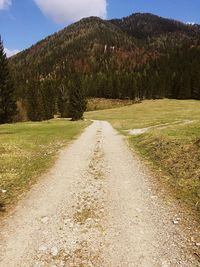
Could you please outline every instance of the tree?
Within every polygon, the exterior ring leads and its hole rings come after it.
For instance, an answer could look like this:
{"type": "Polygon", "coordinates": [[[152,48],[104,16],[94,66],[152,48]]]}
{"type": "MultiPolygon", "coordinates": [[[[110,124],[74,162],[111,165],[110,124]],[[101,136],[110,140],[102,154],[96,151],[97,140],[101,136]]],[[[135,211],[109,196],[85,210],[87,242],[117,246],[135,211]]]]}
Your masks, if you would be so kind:
{"type": "Polygon", "coordinates": [[[80,77],[77,76],[72,79],[74,80],[70,80],[69,85],[69,117],[71,117],[73,121],[82,119],[83,117],[83,113],[85,112],[86,108],[86,104],[87,104],[83,88],[82,86],[80,77]]]}
{"type": "Polygon", "coordinates": [[[31,121],[41,121],[45,119],[45,115],[43,99],[42,98],[41,87],[40,82],[36,81],[29,81],[27,85],[27,99],[26,97],[27,102],[27,106],[28,116],[31,121]]]}
{"type": "Polygon", "coordinates": [[[13,117],[16,113],[16,103],[14,93],[14,86],[11,79],[9,72],[8,64],[5,52],[4,51],[3,43],[0,36],[0,122],[1,124],[11,122],[13,119],[13,117]]]}
{"type": "Polygon", "coordinates": [[[57,99],[58,110],[62,118],[68,117],[69,107],[69,100],[68,91],[67,84],[68,86],[68,81],[64,81],[66,80],[62,81],[58,89],[59,90],[58,93],[58,101],[57,99]]]}
{"type": "Polygon", "coordinates": [[[44,118],[42,119],[48,120],[53,118],[55,113],[56,101],[56,83],[52,80],[46,80],[42,82],[40,82],[40,87],[42,98],[43,105],[44,109],[44,118]]]}

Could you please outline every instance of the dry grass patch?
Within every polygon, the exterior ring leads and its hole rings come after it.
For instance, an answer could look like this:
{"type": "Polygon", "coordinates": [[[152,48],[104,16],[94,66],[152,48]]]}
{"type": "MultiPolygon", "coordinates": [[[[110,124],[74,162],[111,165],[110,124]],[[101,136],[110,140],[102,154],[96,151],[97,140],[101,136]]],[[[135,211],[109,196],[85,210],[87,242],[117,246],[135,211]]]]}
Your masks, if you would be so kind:
{"type": "Polygon", "coordinates": [[[111,109],[119,107],[121,107],[133,104],[133,101],[131,100],[112,99],[99,98],[90,98],[89,100],[88,98],[87,111],[103,110],[107,109],[111,109]]]}
{"type": "Polygon", "coordinates": [[[86,117],[98,120],[108,120],[115,128],[128,137],[130,143],[140,155],[149,161],[155,167],[154,170],[162,170],[161,179],[165,180],[165,183],[160,183],[164,186],[171,189],[172,194],[181,201],[190,205],[195,209],[200,211],[200,101],[190,100],[165,100],[155,100],[143,101],[142,103],[111,110],[88,112],[86,117]],[[129,136],[129,130],[135,130],[148,128],[148,131],[134,136],[129,136]],[[167,175],[168,179],[165,178],[167,175]]]}
{"type": "Polygon", "coordinates": [[[54,120],[50,121],[31,123],[32,122],[25,123],[9,124],[0,126],[0,202],[0,210],[5,211],[5,207],[7,207],[14,202],[35,182],[37,178],[51,166],[55,159],[56,152],[64,146],[71,140],[77,136],[89,123],[87,122],[71,122],[64,120],[54,120]]]}

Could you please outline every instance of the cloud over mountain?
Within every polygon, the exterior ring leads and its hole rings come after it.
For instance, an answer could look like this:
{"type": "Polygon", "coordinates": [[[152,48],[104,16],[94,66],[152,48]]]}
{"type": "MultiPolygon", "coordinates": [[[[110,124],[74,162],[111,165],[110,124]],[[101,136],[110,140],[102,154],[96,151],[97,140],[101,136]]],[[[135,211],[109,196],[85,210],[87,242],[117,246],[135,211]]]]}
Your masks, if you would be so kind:
{"type": "Polygon", "coordinates": [[[107,13],[107,1],[105,0],[34,0],[43,13],[47,16],[53,19],[55,22],[60,23],[68,23],[76,21],[84,17],[93,16],[97,16],[103,18],[105,18],[107,13]]]}

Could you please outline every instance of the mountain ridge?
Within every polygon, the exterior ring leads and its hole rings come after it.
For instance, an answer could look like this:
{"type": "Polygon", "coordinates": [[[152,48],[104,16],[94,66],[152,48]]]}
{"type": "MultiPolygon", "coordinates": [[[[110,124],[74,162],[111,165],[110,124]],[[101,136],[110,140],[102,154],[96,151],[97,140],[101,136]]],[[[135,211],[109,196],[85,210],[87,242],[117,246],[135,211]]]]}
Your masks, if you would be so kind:
{"type": "MultiPolygon", "coordinates": [[[[175,45],[181,40],[193,37],[193,33],[196,37],[200,32],[200,26],[193,25],[189,25],[173,20],[166,19],[149,13],[136,13],[122,19],[106,20],[96,17],[84,18],[45,38],[11,58],[10,61],[14,68],[29,65],[30,62],[34,64],[39,70],[40,68],[43,76],[43,65],[47,65],[56,67],[56,63],[71,57],[71,50],[76,50],[78,55],[85,53],[82,58],[87,58],[99,48],[99,50],[104,51],[105,45],[112,47],[114,46],[122,50],[129,50],[144,48],[147,50],[152,50],[151,44],[155,45],[155,39],[161,36],[162,40],[159,40],[159,44],[153,52],[159,50],[160,46],[166,46],[169,42],[166,37],[174,40],[178,39],[175,45]],[[63,55],[59,55],[58,49],[62,51],[63,55]],[[163,23],[167,23],[163,29],[163,23]],[[54,58],[52,62],[49,57],[54,58]],[[175,37],[169,35],[173,33],[175,37]],[[170,29],[174,26],[173,31],[170,29]],[[155,35],[151,33],[155,31],[155,35]],[[44,64],[46,60],[48,64],[44,64]],[[181,35],[180,32],[180,26],[181,30],[181,35]]],[[[47,68],[49,73],[53,71],[53,68],[47,68]]],[[[146,62],[146,60],[141,60],[141,62],[146,62]]]]}
{"type": "MultiPolygon", "coordinates": [[[[133,25],[133,22],[137,22],[137,24],[133,26],[138,26],[138,22],[141,31],[141,26],[144,26],[148,24],[152,24],[152,22],[160,22],[156,24],[158,33],[154,27],[151,31],[151,35],[154,30],[154,34],[158,34],[164,31],[165,32],[184,31],[184,29],[188,33],[192,33],[192,32],[196,33],[200,33],[200,25],[196,24],[194,25],[185,23],[174,19],[164,18],[160,16],[152,14],[153,13],[135,13],[121,19],[115,19],[111,20],[112,23],[117,24],[121,23],[123,28],[124,24],[128,24],[129,28],[131,26],[131,22],[133,25]],[[148,18],[148,20],[145,19],[148,18]]],[[[148,34],[149,32],[147,31],[144,33],[148,34]]],[[[126,28],[125,31],[127,31],[126,28]]]]}
{"type": "MultiPolygon", "coordinates": [[[[178,20],[168,18],[164,18],[158,15],[155,15],[151,13],[142,13],[136,12],[138,13],[132,13],[131,15],[120,18],[115,18],[108,20],[101,19],[100,17],[92,16],[84,18],[83,18],[80,20],[69,25],[58,31],[45,37],[39,41],[27,48],[23,50],[16,55],[13,55],[12,58],[17,57],[22,53],[30,49],[34,46],[54,36],[56,36],[60,34],[63,34],[66,30],[79,24],[83,22],[91,21],[91,20],[103,22],[107,22],[117,26],[117,22],[121,22],[134,18],[139,18],[137,17],[143,18],[146,16],[156,19],[160,19],[164,21],[173,22],[174,24],[178,24],[184,27],[188,32],[190,31],[194,31],[194,33],[199,33],[200,35],[200,24],[194,23],[196,24],[188,24],[178,20]]],[[[123,31],[120,26],[117,28],[120,29],[124,32],[127,30],[123,31]]]]}

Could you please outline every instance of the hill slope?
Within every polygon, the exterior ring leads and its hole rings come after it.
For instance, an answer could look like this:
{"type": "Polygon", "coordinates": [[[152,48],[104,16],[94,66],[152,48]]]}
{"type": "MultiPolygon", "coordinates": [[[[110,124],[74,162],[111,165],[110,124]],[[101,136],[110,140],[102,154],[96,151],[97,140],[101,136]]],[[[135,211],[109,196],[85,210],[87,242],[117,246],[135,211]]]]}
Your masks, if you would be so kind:
{"type": "Polygon", "coordinates": [[[122,19],[116,19],[109,21],[113,24],[117,26],[125,32],[132,36],[137,37],[135,38],[145,39],[148,37],[153,37],[165,34],[173,33],[186,35],[191,36],[195,36],[196,34],[200,34],[200,29],[199,25],[194,25],[182,23],[182,22],[170,19],[163,18],[149,13],[136,13],[122,19]]]}
{"type": "MultiPolygon", "coordinates": [[[[114,46],[116,50],[129,51],[134,51],[140,48],[147,47],[151,42],[155,42],[155,37],[159,43],[161,36],[166,39],[170,38],[173,39],[179,39],[180,44],[184,38],[190,41],[200,35],[200,25],[189,25],[173,20],[166,19],[150,14],[143,14],[137,13],[125,18],[107,21],[105,21],[96,17],[92,17],[84,19],[67,27],[61,31],[48,37],[22,52],[13,57],[11,60],[14,65],[20,67],[25,71],[24,67],[31,66],[39,67],[39,72],[43,75],[48,74],[65,61],[71,61],[75,62],[78,58],[85,62],[90,57],[100,55],[105,51],[105,45],[113,51],[114,46]]],[[[144,51],[142,50],[140,55],[143,55],[144,51]]]]}
{"type": "MultiPolygon", "coordinates": [[[[107,21],[94,17],[83,19],[50,36],[28,49],[11,58],[10,63],[15,81],[17,85],[16,93],[18,97],[25,100],[30,103],[29,99],[42,98],[36,101],[40,107],[48,96],[48,90],[54,97],[50,101],[54,108],[58,106],[60,101],[66,101],[71,81],[78,75],[85,91],[88,96],[120,98],[157,98],[164,97],[187,98],[200,98],[199,80],[200,44],[200,25],[189,25],[173,20],[166,19],[150,14],[143,14],[137,13],[125,18],[107,21]],[[166,67],[166,63],[171,65],[171,71],[166,67]],[[186,76],[187,82],[181,78],[186,76]],[[183,88],[182,84],[186,84],[187,88],[183,88]],[[40,88],[37,93],[34,88],[40,88]],[[193,78],[187,78],[189,74],[193,78]],[[180,81],[175,78],[181,77],[180,81]]],[[[32,106],[38,105],[34,102],[32,106]]]]}

